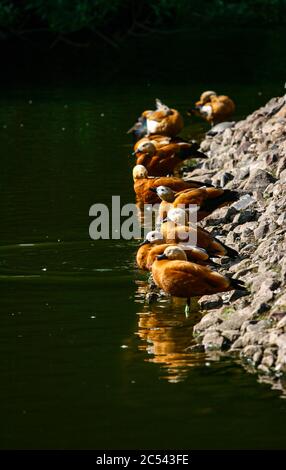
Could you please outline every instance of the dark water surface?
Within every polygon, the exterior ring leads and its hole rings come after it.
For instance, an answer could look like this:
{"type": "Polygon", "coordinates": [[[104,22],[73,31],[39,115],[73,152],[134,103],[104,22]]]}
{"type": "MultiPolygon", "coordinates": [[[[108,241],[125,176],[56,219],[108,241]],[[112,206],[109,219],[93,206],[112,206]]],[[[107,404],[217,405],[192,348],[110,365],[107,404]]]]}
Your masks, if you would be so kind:
{"type": "MultiPolygon", "coordinates": [[[[238,365],[229,360],[211,361],[202,354],[185,352],[190,340],[193,320],[184,319],[182,303],[164,301],[151,307],[144,306],[145,277],[137,272],[134,261],[137,242],[120,240],[92,241],[89,237],[89,207],[98,201],[111,206],[111,195],[120,195],[122,203],[133,202],[130,150],[130,138],[125,133],[141,110],[150,107],[157,96],[184,111],[201,91],[199,87],[185,87],[151,86],[147,83],[137,88],[122,84],[111,87],[19,90],[1,95],[0,117],[1,167],[0,185],[1,193],[0,285],[1,293],[0,336],[1,379],[0,398],[1,405],[0,448],[107,448],[128,449],[258,448],[285,448],[286,402],[267,385],[257,383],[255,376],[249,375],[238,365]]],[[[280,86],[242,89],[238,84],[224,90],[234,96],[238,104],[237,117],[245,115],[282,90],[280,86]]],[[[192,130],[188,127],[183,134],[195,136],[205,129],[197,120],[192,130]]]]}

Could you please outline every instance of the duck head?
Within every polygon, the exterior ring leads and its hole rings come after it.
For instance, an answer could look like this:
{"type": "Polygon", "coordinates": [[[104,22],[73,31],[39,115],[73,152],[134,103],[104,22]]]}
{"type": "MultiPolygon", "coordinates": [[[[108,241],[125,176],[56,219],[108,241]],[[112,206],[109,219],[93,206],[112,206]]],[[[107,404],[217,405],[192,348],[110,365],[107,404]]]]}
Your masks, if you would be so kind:
{"type": "Polygon", "coordinates": [[[211,97],[213,96],[217,96],[217,93],[214,91],[206,91],[202,93],[200,97],[200,101],[202,105],[203,105],[209,102],[211,97]]]}
{"type": "Polygon", "coordinates": [[[157,186],[159,187],[154,187],[149,189],[154,192],[159,196],[161,200],[168,202],[173,202],[175,198],[175,192],[170,188],[166,186],[157,186]]]}
{"type": "Polygon", "coordinates": [[[177,245],[175,246],[171,245],[167,247],[162,255],[157,256],[157,260],[178,260],[187,261],[187,257],[184,250],[179,246],[177,245]]]}
{"type": "Polygon", "coordinates": [[[139,144],[133,153],[133,155],[142,154],[146,155],[150,157],[154,156],[156,152],[156,148],[154,144],[151,141],[147,140],[148,141],[143,141],[143,142],[139,144]]]}
{"type": "Polygon", "coordinates": [[[142,246],[148,244],[159,244],[163,243],[163,237],[161,233],[161,232],[154,230],[147,233],[146,238],[140,246],[142,246]]]}
{"type": "Polygon", "coordinates": [[[133,169],[133,180],[135,181],[139,179],[143,179],[148,177],[148,172],[146,168],[142,165],[136,165],[133,169]]]}
{"type": "Polygon", "coordinates": [[[167,105],[166,105],[162,103],[160,99],[157,98],[156,101],[156,109],[159,111],[163,112],[165,115],[166,116],[173,114],[172,108],[171,110],[167,105]]]}

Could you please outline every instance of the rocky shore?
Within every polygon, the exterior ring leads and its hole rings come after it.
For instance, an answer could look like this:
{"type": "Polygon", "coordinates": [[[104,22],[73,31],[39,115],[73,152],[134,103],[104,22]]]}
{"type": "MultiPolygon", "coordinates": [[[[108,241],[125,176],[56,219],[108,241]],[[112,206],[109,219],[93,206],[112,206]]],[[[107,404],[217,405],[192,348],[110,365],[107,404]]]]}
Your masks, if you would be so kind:
{"type": "Polygon", "coordinates": [[[240,253],[240,258],[230,263],[222,258],[223,269],[230,274],[243,280],[249,290],[249,295],[239,291],[220,295],[206,296],[200,299],[200,305],[205,314],[201,320],[194,328],[194,340],[190,348],[202,348],[210,354],[231,354],[239,357],[248,368],[259,372],[261,380],[270,381],[277,387],[283,388],[282,381],[286,371],[286,196],[286,97],[273,99],[264,106],[233,126],[214,136],[208,136],[201,142],[201,150],[208,154],[209,159],[199,168],[192,172],[192,176],[227,188],[241,191],[244,196],[230,207],[220,209],[206,219],[202,225],[240,253]]]}

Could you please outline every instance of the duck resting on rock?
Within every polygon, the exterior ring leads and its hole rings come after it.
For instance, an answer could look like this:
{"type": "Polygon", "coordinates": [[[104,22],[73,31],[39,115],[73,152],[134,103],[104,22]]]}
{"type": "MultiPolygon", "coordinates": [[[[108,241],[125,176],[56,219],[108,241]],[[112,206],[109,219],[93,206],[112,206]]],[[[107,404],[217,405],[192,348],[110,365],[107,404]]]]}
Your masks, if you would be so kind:
{"type": "Polygon", "coordinates": [[[141,138],[145,135],[157,134],[169,136],[173,137],[177,135],[183,129],[184,125],[183,119],[180,113],[176,109],[170,108],[166,105],[162,103],[159,99],[156,99],[156,110],[147,110],[143,112],[136,122],[127,132],[133,134],[135,141],[141,138]]]}
{"type": "Polygon", "coordinates": [[[203,153],[198,150],[198,144],[193,142],[189,143],[188,142],[170,143],[159,148],[151,141],[146,140],[142,140],[141,144],[137,146],[134,152],[136,156],[136,164],[143,165],[147,168],[149,176],[166,176],[174,173],[177,166],[187,159],[205,159],[208,157],[203,153]]]}
{"type": "Polygon", "coordinates": [[[183,179],[175,177],[168,177],[164,176],[160,177],[149,177],[146,168],[142,165],[136,165],[133,169],[134,190],[136,195],[136,201],[142,205],[147,204],[155,204],[160,202],[160,199],[156,192],[150,190],[151,186],[153,188],[164,185],[163,186],[167,185],[176,192],[179,191],[190,188],[198,188],[204,184],[195,180],[190,180],[184,181],[183,179]]]}
{"type": "Polygon", "coordinates": [[[202,93],[199,101],[196,102],[193,109],[189,110],[188,114],[200,116],[212,125],[228,120],[230,116],[234,113],[235,109],[235,105],[232,99],[225,95],[219,95],[214,91],[206,91],[202,93]]]}
{"type": "Polygon", "coordinates": [[[215,271],[212,267],[200,265],[196,263],[188,261],[185,251],[179,245],[171,246],[166,247],[163,254],[158,256],[152,265],[152,273],[153,279],[156,285],[167,293],[175,297],[181,297],[187,299],[185,312],[188,317],[190,308],[190,298],[213,294],[237,289],[246,291],[244,284],[241,280],[231,278],[215,271]]]}
{"type": "MultiPolygon", "coordinates": [[[[145,239],[139,246],[136,257],[136,261],[139,268],[143,270],[150,270],[155,259],[158,255],[162,254],[169,244],[164,243],[163,237],[160,231],[153,230],[153,231],[148,232],[145,239]]],[[[196,263],[205,265],[208,264],[212,265],[216,265],[209,257],[208,253],[203,249],[196,246],[187,245],[181,244],[182,249],[186,252],[187,259],[196,263]]]]}
{"type": "Polygon", "coordinates": [[[149,189],[156,193],[162,201],[159,210],[159,215],[163,220],[166,216],[169,209],[179,207],[183,207],[187,210],[190,205],[196,205],[198,209],[196,212],[198,221],[202,220],[213,212],[218,208],[226,206],[238,200],[240,196],[239,192],[221,188],[211,187],[207,187],[202,185],[202,187],[190,188],[177,192],[176,192],[167,186],[159,186],[149,189]]]}

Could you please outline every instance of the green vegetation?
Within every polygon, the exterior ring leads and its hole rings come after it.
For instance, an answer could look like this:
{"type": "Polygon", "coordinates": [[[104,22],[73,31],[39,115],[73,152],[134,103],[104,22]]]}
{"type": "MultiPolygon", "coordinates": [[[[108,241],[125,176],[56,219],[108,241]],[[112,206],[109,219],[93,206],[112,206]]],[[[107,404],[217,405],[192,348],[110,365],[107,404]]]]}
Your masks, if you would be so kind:
{"type": "Polygon", "coordinates": [[[285,24],[286,0],[207,0],[203,2],[197,0],[95,0],[0,0],[0,38],[23,37],[33,34],[40,34],[74,40],[88,41],[99,36],[115,44],[125,37],[143,35],[155,31],[166,33],[176,29],[189,30],[208,25],[228,24],[233,25],[242,24],[267,26],[285,24]]]}

